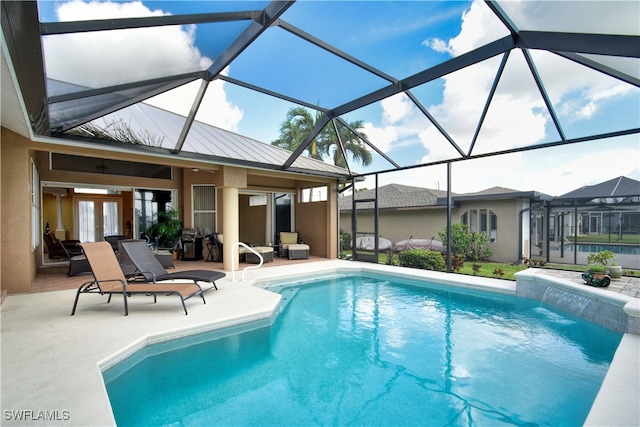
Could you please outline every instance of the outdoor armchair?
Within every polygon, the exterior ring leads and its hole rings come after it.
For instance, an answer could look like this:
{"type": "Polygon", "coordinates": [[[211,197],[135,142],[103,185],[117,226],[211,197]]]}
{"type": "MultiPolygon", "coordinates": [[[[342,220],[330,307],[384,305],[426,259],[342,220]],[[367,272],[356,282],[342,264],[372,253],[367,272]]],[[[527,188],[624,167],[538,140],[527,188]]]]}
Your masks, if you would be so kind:
{"type": "Polygon", "coordinates": [[[47,247],[48,253],[48,257],[51,259],[58,259],[69,258],[73,256],[81,255],[82,251],[78,245],[81,241],[77,240],[58,240],[55,235],[51,233],[46,233],[44,236],[44,241],[47,247]]]}
{"type": "Polygon", "coordinates": [[[280,232],[278,244],[279,246],[279,257],[286,257],[291,260],[294,259],[305,259],[309,257],[309,246],[299,239],[299,236],[297,232],[280,232]]]}

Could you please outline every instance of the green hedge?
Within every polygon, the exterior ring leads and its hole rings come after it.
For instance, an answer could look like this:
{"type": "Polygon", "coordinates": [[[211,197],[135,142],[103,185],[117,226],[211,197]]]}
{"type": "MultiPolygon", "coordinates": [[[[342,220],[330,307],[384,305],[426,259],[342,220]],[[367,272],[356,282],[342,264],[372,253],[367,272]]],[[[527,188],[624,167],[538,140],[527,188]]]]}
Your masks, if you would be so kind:
{"type": "Polygon", "coordinates": [[[429,270],[442,271],[446,271],[446,264],[442,255],[437,251],[423,250],[413,249],[415,250],[403,251],[398,254],[398,263],[400,266],[423,269],[429,270]]]}

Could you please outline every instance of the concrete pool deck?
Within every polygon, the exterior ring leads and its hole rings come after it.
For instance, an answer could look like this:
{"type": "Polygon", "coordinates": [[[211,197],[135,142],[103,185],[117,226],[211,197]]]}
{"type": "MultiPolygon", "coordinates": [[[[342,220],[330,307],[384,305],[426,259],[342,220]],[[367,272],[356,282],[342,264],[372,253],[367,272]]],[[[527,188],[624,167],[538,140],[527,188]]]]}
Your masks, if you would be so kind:
{"type": "MultiPolygon", "coordinates": [[[[262,319],[269,319],[279,306],[279,295],[252,285],[257,279],[271,281],[302,275],[306,276],[345,269],[377,270],[452,281],[460,276],[419,270],[335,260],[266,268],[247,271],[245,282],[240,281],[240,273],[236,272],[236,282],[231,281],[231,273],[218,283],[219,290],[206,292],[207,304],[198,299],[187,300],[188,316],[184,316],[179,300],[174,296],[161,296],[155,305],[150,297],[135,296],[129,300],[130,316],[124,316],[121,297],[106,305],[106,297],[95,295],[81,295],[76,316],[69,316],[76,290],[66,290],[8,296],[0,307],[1,319],[1,391],[2,425],[10,426],[45,425],[77,426],[102,426],[115,424],[103,383],[100,369],[124,351],[145,341],[161,340],[172,334],[190,333],[262,319]]],[[[587,425],[640,425],[640,410],[637,403],[640,396],[640,335],[625,334],[587,421],[587,425]]],[[[489,288],[495,292],[515,294],[515,282],[462,276],[469,286],[489,288]]]]}

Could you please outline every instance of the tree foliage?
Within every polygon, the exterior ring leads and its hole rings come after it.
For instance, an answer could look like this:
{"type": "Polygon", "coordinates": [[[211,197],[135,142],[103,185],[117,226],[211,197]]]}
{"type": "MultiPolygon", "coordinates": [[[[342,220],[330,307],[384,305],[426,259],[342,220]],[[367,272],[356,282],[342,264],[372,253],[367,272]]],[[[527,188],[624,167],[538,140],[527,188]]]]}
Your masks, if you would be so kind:
{"type": "MultiPolygon", "coordinates": [[[[487,248],[488,240],[487,234],[483,233],[471,232],[467,224],[460,223],[452,224],[451,239],[451,251],[452,255],[457,255],[472,261],[476,261],[487,258],[491,255],[491,251],[487,248]]],[[[447,226],[444,229],[438,232],[440,239],[447,245],[447,226]]]]}
{"type": "MultiPolygon", "coordinates": [[[[309,156],[318,160],[331,159],[336,166],[346,167],[346,162],[340,148],[339,141],[343,144],[345,152],[355,160],[365,166],[372,163],[372,155],[359,135],[366,139],[365,134],[359,130],[365,125],[362,120],[349,122],[349,126],[357,131],[357,136],[349,129],[338,122],[335,127],[330,121],[318,134],[313,140],[308,148],[309,156]]],[[[295,107],[290,109],[280,127],[280,136],[272,144],[292,151],[296,149],[311,132],[322,117],[322,112],[318,111],[314,114],[304,107],[295,107]]]]}

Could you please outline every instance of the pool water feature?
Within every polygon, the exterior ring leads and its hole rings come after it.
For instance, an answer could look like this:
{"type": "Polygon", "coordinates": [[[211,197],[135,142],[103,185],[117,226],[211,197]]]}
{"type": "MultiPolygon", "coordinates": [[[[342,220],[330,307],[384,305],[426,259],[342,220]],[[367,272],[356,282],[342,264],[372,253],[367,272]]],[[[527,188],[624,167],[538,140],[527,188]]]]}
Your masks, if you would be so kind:
{"type": "Polygon", "coordinates": [[[104,372],[105,382],[118,425],[400,425],[481,425],[518,424],[582,425],[622,335],[546,307],[538,301],[454,288],[393,277],[348,275],[301,285],[279,284],[287,305],[272,326],[205,339],[183,338],[148,349],[147,357],[132,357],[104,372]]]}

